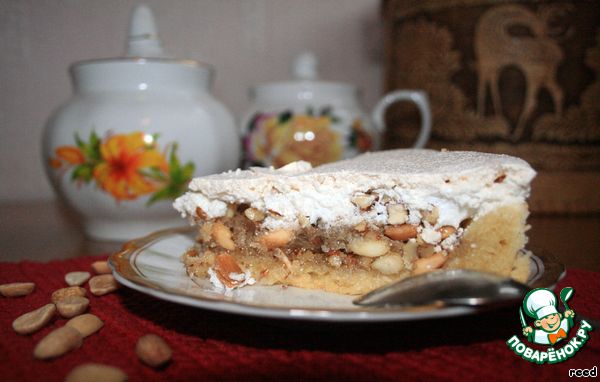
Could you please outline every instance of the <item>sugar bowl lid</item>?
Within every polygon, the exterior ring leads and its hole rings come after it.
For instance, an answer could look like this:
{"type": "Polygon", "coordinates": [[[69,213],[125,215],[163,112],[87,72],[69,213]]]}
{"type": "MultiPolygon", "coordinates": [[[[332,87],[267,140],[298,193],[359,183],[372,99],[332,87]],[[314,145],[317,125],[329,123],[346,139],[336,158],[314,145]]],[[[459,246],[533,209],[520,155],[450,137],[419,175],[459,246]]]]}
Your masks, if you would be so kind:
{"type": "Polygon", "coordinates": [[[172,58],[164,49],[158,34],[154,15],[150,7],[144,4],[139,4],[132,11],[129,23],[125,54],[119,57],[109,58],[92,59],[75,62],[71,67],[89,66],[112,65],[117,64],[121,66],[127,65],[131,65],[139,67],[157,64],[163,67],[170,66],[181,66],[213,72],[214,68],[210,65],[196,60],[172,58]]]}
{"type": "Polygon", "coordinates": [[[307,100],[317,97],[344,97],[346,96],[355,97],[357,90],[354,85],[341,82],[336,82],[319,80],[318,66],[319,62],[315,54],[311,52],[305,52],[296,56],[292,63],[291,68],[292,80],[288,81],[272,82],[260,84],[251,89],[251,95],[258,98],[291,97],[298,99],[307,100]]]}
{"type": "Polygon", "coordinates": [[[69,66],[74,85],[76,91],[132,90],[139,91],[202,91],[210,88],[215,69],[210,65],[194,60],[172,58],[166,53],[158,36],[154,15],[148,6],[142,4],[135,7],[131,15],[125,53],[122,57],[94,59],[76,62],[69,66]]]}
{"type": "Polygon", "coordinates": [[[143,4],[139,4],[133,11],[130,20],[126,56],[131,57],[142,57],[165,58],[168,56],[163,49],[162,44],[159,38],[153,14],[150,8],[143,4]]]}

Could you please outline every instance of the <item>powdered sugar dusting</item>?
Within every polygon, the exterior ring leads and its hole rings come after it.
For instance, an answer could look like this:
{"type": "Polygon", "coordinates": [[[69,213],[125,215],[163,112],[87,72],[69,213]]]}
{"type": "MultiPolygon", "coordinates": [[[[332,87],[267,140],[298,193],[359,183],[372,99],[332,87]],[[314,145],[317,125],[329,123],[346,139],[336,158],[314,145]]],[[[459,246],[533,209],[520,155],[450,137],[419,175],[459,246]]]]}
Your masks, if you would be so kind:
{"type": "Polygon", "coordinates": [[[409,175],[415,174],[436,175],[448,175],[460,173],[468,173],[482,169],[487,169],[495,167],[529,167],[528,163],[519,158],[503,155],[478,152],[422,150],[405,149],[403,150],[393,150],[367,153],[355,158],[324,165],[314,169],[315,173],[326,173],[345,172],[371,174],[379,176],[383,174],[392,175],[396,174],[409,175]]]}

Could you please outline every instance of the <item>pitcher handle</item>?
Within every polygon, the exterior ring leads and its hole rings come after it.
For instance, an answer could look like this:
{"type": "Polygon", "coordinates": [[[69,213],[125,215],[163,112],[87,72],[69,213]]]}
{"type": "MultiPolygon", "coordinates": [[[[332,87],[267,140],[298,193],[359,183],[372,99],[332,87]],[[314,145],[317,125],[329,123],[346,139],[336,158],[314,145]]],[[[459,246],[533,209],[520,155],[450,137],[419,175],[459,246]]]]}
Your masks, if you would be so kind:
{"type": "Polygon", "coordinates": [[[397,90],[386,94],[376,105],[373,111],[372,117],[376,131],[381,137],[387,127],[384,120],[386,109],[392,104],[398,101],[410,101],[416,104],[420,112],[422,121],[419,135],[412,148],[423,148],[426,144],[431,134],[432,118],[430,107],[427,95],[424,91],[414,90],[397,90]]]}

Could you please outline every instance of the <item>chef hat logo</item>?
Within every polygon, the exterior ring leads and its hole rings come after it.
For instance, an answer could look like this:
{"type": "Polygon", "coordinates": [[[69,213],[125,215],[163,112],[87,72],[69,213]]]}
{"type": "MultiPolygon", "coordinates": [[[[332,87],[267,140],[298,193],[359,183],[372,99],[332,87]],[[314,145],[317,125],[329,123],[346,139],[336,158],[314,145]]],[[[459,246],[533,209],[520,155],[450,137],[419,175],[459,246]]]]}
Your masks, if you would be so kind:
{"type": "Polygon", "coordinates": [[[523,302],[523,307],[527,315],[538,320],[543,318],[549,315],[558,313],[556,308],[557,304],[557,299],[553,292],[547,289],[539,288],[531,291],[527,294],[523,302]]]}

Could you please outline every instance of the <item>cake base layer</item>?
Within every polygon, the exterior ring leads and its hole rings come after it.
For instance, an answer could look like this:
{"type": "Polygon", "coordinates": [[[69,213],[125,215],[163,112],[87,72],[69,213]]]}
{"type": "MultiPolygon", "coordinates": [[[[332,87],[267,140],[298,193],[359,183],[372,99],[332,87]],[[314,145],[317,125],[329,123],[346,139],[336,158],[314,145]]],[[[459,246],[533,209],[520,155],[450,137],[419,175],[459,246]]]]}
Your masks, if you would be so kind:
{"type": "MultiPolygon", "coordinates": [[[[416,253],[405,247],[391,255],[378,257],[358,256],[337,250],[319,251],[316,247],[285,249],[276,248],[266,255],[251,245],[236,245],[231,241],[232,249],[226,250],[222,248],[203,245],[190,249],[183,257],[187,272],[193,278],[207,278],[209,270],[220,267],[219,261],[225,256],[239,266],[230,272],[236,275],[240,269],[249,274],[261,285],[273,285],[278,284],[345,294],[362,294],[374,289],[417,273],[422,273],[421,269],[433,270],[437,269],[458,268],[479,270],[513,278],[524,283],[529,275],[529,256],[520,253],[526,242],[525,230],[528,212],[527,205],[523,203],[503,206],[492,211],[471,222],[465,228],[460,240],[452,249],[436,253],[416,253]],[[396,268],[395,272],[387,272],[391,268],[396,268]]],[[[203,242],[202,236],[211,236],[200,228],[199,242],[203,242]]],[[[239,230],[233,228],[233,238],[240,237],[239,230]]]]}

